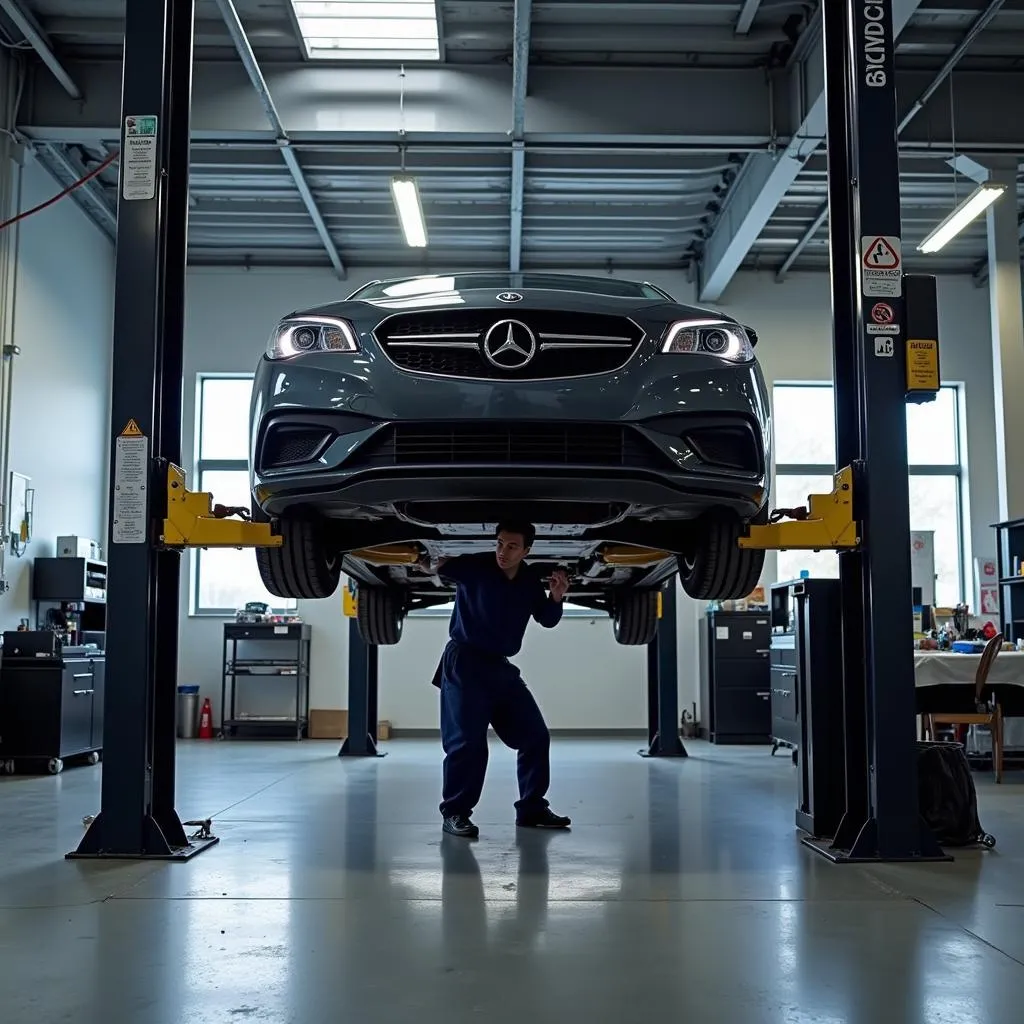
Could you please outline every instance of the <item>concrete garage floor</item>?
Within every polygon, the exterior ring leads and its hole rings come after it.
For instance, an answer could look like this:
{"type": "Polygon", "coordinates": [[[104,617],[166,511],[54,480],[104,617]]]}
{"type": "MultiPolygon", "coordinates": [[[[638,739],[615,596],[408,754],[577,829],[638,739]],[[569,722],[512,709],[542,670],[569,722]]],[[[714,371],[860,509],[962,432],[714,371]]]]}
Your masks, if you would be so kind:
{"type": "Polygon", "coordinates": [[[720,748],[692,742],[688,761],[646,761],[635,756],[636,741],[555,741],[554,805],[575,819],[571,834],[518,833],[511,823],[514,754],[495,747],[475,845],[441,836],[436,811],[440,756],[435,742],[392,741],[386,760],[338,761],[335,743],[192,743],[180,746],[179,809],[183,816],[213,816],[222,843],[185,865],[65,862],[82,833],[81,818],[97,809],[100,768],[70,768],[62,776],[0,779],[0,1019],[6,1024],[200,1024],[238,1020],[279,1022],[592,1021],[626,1024],[652,1019],[731,1024],[794,1022],[821,1024],[1020,1023],[1024,1010],[1024,780],[1011,773],[1001,788],[979,776],[983,824],[999,838],[996,852],[964,851],[953,865],[861,867],[831,865],[800,847],[791,824],[794,780],[788,757],[769,758],[767,749],[720,748]]]}

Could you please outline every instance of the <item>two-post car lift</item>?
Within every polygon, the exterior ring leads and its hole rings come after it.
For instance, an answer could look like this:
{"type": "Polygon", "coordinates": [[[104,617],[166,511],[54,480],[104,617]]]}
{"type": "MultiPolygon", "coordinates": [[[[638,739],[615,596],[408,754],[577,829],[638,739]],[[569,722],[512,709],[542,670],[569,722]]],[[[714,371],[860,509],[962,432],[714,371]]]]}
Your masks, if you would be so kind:
{"type": "MultiPolygon", "coordinates": [[[[900,264],[900,214],[891,0],[830,0],[823,8],[828,110],[829,197],[838,465],[834,494],[813,497],[805,518],[753,528],[743,543],[764,548],[833,548],[841,552],[847,810],[838,834],[822,851],[835,860],[907,860],[942,856],[918,814],[910,596],[909,515],[905,405],[909,393],[938,390],[933,282],[904,278],[900,264]],[[923,328],[908,335],[906,301],[911,287],[929,292],[932,298],[908,312],[922,317],[923,328]]],[[[279,544],[266,525],[220,518],[207,495],[188,494],[180,471],[183,345],[194,0],[126,0],[113,364],[107,679],[102,807],[73,856],[185,860],[217,840],[205,833],[188,838],[174,806],[175,724],[180,556],[185,547],[279,544]]],[[[662,641],[650,652],[649,665],[665,677],[651,698],[651,754],[684,756],[677,728],[675,690],[675,602],[666,599],[662,641]]],[[[354,644],[349,674],[359,679],[358,736],[348,744],[352,754],[375,754],[375,653],[354,644]]]]}

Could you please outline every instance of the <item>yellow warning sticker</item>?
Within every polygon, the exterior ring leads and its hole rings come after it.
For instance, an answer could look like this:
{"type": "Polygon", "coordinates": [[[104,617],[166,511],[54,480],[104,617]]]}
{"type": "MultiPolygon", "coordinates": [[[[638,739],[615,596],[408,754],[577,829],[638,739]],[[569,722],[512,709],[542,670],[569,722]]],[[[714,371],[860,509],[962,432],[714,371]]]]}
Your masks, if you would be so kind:
{"type": "Polygon", "coordinates": [[[120,435],[122,437],[142,437],[144,436],[140,428],[135,419],[131,418],[128,422],[120,435]]]}
{"type": "Polygon", "coordinates": [[[936,339],[907,339],[907,390],[911,392],[926,391],[938,391],[940,387],[938,351],[938,343],[936,339]]]}

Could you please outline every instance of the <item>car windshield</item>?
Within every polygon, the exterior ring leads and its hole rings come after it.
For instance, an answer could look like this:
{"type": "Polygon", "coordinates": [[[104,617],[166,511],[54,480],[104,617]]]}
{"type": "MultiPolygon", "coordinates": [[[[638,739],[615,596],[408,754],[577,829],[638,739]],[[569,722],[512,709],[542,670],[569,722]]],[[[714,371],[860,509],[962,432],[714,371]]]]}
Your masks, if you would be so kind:
{"type": "Polygon", "coordinates": [[[540,289],[570,291],[624,298],[671,300],[670,296],[649,284],[607,277],[589,277],[551,274],[470,273],[373,282],[354,292],[350,299],[371,299],[408,298],[477,289],[495,291],[540,289]]]}

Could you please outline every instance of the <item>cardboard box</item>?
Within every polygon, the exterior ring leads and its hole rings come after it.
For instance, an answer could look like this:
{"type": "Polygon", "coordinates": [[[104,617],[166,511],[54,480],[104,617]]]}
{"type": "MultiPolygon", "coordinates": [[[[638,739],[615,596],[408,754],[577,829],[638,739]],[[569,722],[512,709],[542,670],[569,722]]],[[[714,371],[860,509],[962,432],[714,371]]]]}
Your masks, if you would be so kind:
{"type": "Polygon", "coordinates": [[[392,723],[388,720],[380,720],[378,723],[378,741],[384,741],[389,740],[391,736],[392,723]]]}
{"type": "Polygon", "coordinates": [[[348,734],[348,711],[333,709],[312,709],[309,714],[309,721],[308,734],[310,739],[345,739],[348,734]]]}

